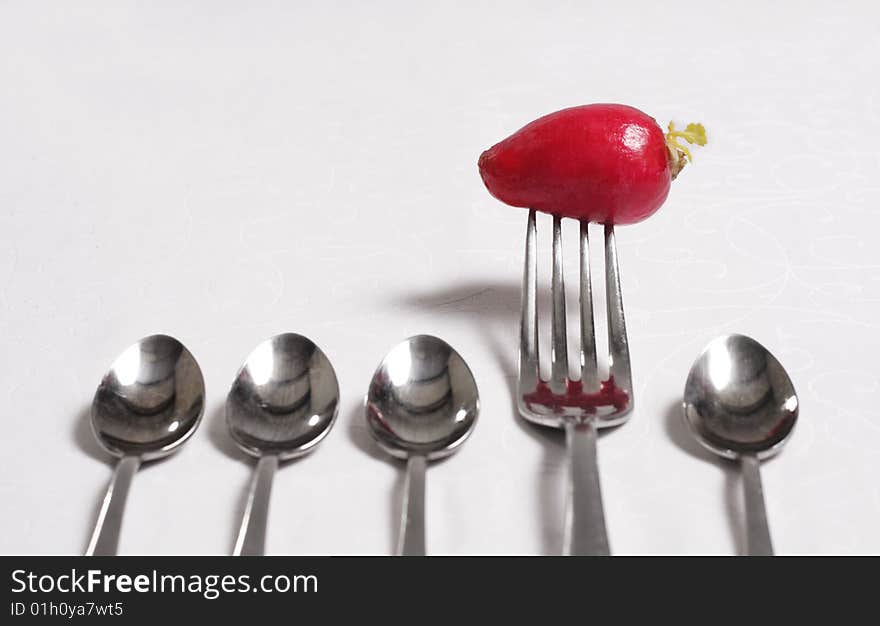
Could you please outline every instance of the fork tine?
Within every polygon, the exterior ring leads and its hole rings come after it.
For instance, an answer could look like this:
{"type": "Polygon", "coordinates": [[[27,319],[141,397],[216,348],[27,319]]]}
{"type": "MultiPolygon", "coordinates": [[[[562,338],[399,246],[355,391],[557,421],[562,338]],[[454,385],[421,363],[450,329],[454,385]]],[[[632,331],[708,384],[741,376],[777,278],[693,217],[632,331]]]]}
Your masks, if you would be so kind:
{"type": "Polygon", "coordinates": [[[551,363],[551,387],[556,391],[563,392],[569,376],[564,281],[563,272],[561,232],[561,217],[553,216],[553,237],[552,252],[553,256],[552,277],[552,311],[551,330],[552,340],[551,363]]]}
{"type": "Polygon", "coordinates": [[[583,219],[580,223],[580,294],[581,316],[581,378],[583,390],[588,392],[597,391],[599,387],[599,378],[597,364],[597,357],[591,282],[588,221],[583,219]]]}
{"type": "Polygon", "coordinates": [[[540,378],[539,367],[539,353],[537,331],[537,268],[536,245],[536,211],[531,209],[528,216],[522,291],[520,342],[520,361],[519,376],[520,386],[527,387],[534,387],[540,378]]]}
{"type": "Polygon", "coordinates": [[[609,352],[609,363],[610,373],[614,380],[615,385],[626,392],[630,398],[630,407],[632,402],[631,366],[621,289],[614,230],[613,224],[605,224],[605,258],[608,326],[609,352]]]}

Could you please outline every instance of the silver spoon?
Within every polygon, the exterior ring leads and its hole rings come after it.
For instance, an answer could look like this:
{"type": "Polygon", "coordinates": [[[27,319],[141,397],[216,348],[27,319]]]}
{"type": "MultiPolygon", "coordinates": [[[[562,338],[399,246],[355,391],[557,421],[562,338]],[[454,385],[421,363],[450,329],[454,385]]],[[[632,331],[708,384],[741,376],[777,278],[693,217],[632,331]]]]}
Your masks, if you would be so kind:
{"type": "Polygon", "coordinates": [[[767,349],[749,337],[734,334],[720,337],[710,342],[692,366],[684,391],[684,415],[692,431],[703,446],[722,457],[740,461],[744,481],[747,541],[747,554],[752,555],[772,555],[773,551],[765,508],[758,461],[776,454],[789,438],[798,416],[798,400],[791,381],[783,367],[767,349]]]}
{"type": "Polygon", "coordinates": [[[427,461],[443,458],[455,452],[472,432],[479,410],[478,392],[473,375],[461,356],[444,341],[430,335],[418,335],[405,340],[390,351],[374,374],[366,400],[366,418],[372,434],[382,449],[394,457],[408,460],[405,492],[397,553],[403,555],[425,555],[425,473],[427,461]]]}
{"type": "Polygon", "coordinates": [[[339,389],[335,373],[327,357],[312,341],[298,334],[286,333],[271,337],[256,347],[239,370],[226,400],[226,419],[231,436],[244,452],[259,459],[250,486],[242,522],[233,552],[237,556],[258,556],[264,554],[269,499],[273,477],[280,461],[297,458],[313,450],[330,431],[338,411],[339,389]]]}
{"type": "Polygon", "coordinates": [[[87,556],[112,555],[116,553],[125,502],[133,476],[142,462],[161,458],[174,452],[194,433],[204,412],[205,387],[201,370],[192,355],[177,339],[164,335],[152,335],[141,340],[124,351],[113,363],[103,378],[95,394],[91,410],[91,422],[94,433],[101,446],[119,459],[101,507],[95,528],[86,551],[87,556]]]}

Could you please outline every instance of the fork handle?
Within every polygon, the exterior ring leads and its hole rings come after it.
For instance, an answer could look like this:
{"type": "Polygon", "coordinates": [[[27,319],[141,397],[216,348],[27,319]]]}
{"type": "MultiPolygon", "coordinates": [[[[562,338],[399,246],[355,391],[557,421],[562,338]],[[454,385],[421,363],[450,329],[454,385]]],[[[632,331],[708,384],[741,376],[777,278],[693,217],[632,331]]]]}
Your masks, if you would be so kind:
{"type": "Polygon", "coordinates": [[[566,510],[563,554],[571,556],[608,556],[610,552],[606,530],[597,461],[597,430],[592,420],[584,423],[566,423],[567,447],[570,465],[566,498],[566,510]]]}

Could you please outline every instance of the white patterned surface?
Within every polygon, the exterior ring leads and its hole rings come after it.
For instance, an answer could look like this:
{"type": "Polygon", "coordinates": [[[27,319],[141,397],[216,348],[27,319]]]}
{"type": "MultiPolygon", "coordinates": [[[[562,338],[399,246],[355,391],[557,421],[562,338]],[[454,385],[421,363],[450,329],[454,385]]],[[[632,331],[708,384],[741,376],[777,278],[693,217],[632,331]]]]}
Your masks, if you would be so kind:
{"type": "Polygon", "coordinates": [[[880,197],[880,10],[874,2],[742,2],[726,6],[706,2],[522,3],[347,3],[187,3],[176,8],[136,3],[3,3],[0,7],[0,400],[3,419],[0,548],[2,553],[77,553],[83,549],[111,468],[90,437],[86,411],[102,372],[118,352],[142,335],[164,331],[182,339],[203,365],[209,406],[201,430],[180,454],[140,472],[131,491],[120,549],[126,554],[223,553],[230,551],[250,467],[224,434],[223,399],[237,367],[256,342],[278,331],[297,331],[312,337],[335,362],[343,394],[338,425],[314,455],[280,470],[273,493],[268,549],[273,554],[386,553],[391,549],[402,472],[371,445],[359,406],[372,371],[388,347],[411,333],[428,332],[449,340],[473,366],[482,393],[483,413],[472,438],[456,457],[428,469],[429,550],[436,553],[558,553],[564,472],[562,439],[519,422],[512,408],[524,212],[494,202],[480,183],[475,164],[480,151],[541,114],[573,104],[616,100],[640,107],[661,121],[704,121],[711,142],[678,179],[663,210],[647,222],[618,232],[637,393],[634,418],[600,440],[600,461],[612,549],[618,553],[734,553],[741,547],[737,471],[701,453],[682,426],[678,404],[689,364],[709,338],[731,330],[754,335],[787,365],[801,398],[801,420],[787,450],[763,467],[772,533],[780,553],[880,553],[880,381],[874,355],[880,353],[880,256],[877,251],[880,197]]]}

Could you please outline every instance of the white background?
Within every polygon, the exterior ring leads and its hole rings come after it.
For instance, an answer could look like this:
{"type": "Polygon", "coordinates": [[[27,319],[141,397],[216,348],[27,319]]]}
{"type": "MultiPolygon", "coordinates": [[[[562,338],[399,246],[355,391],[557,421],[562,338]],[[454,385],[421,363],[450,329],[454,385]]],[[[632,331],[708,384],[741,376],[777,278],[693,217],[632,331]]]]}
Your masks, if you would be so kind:
{"type": "Polygon", "coordinates": [[[789,368],[801,400],[801,418],[788,448],[762,468],[773,537],[779,553],[880,553],[879,337],[880,259],[876,248],[880,194],[880,13],[875,2],[577,2],[566,3],[240,2],[3,3],[0,7],[0,396],[2,423],[0,553],[79,553],[84,547],[112,467],[91,438],[87,411],[94,389],[114,356],[141,336],[161,331],[180,337],[201,363],[208,387],[207,410],[201,428],[180,453],[137,474],[130,496],[119,551],[126,554],[228,554],[251,466],[225,435],[223,402],[234,373],[251,348],[268,335],[291,330],[311,336],[333,360],[343,393],[336,427],[314,455],[280,469],[274,486],[267,551],[273,554],[388,553],[393,545],[402,468],[377,451],[365,429],[360,403],[374,368],[392,344],[419,331],[440,335],[460,350],[478,377],[483,411],[472,438],[455,457],[428,469],[428,534],[431,553],[559,553],[564,473],[562,437],[523,424],[512,408],[525,211],[501,205],[487,194],[475,170],[479,153],[535,117],[572,104],[611,101],[636,105],[659,121],[703,121],[711,140],[674,184],[665,208],[643,224],[619,229],[619,247],[636,387],[636,411],[628,424],[600,437],[600,461],[611,545],[615,553],[735,553],[741,549],[738,471],[700,451],[682,425],[678,402],[690,363],[709,338],[730,331],[752,334],[789,368]]]}

